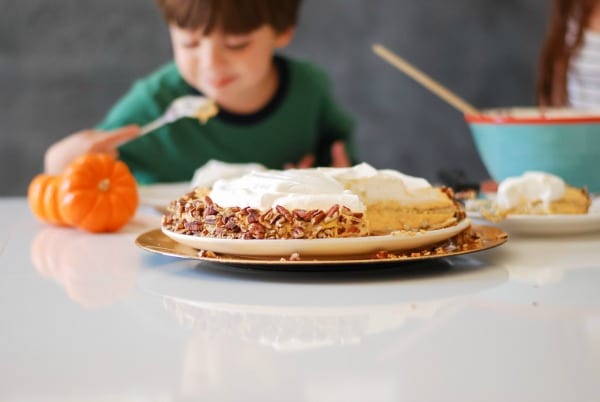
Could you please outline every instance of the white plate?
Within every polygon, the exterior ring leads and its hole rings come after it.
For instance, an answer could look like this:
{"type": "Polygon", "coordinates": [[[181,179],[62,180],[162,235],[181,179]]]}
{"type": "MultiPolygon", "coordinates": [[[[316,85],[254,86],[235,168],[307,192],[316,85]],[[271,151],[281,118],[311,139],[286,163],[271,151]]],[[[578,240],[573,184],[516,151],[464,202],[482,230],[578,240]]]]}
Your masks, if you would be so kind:
{"type": "Polygon", "coordinates": [[[392,251],[413,249],[445,240],[457,234],[471,225],[470,219],[465,219],[452,227],[432,231],[413,233],[400,233],[391,235],[361,237],[314,239],[251,240],[211,238],[180,234],[169,231],[163,228],[163,233],[172,239],[182,244],[201,250],[208,250],[217,253],[236,255],[261,256],[280,256],[287,257],[294,253],[299,253],[301,257],[305,255],[322,256],[334,256],[366,254],[384,250],[392,251]]]}
{"type": "MultiPolygon", "coordinates": [[[[510,215],[495,224],[510,234],[539,235],[559,235],[582,234],[600,231],[600,197],[595,197],[587,214],[583,215],[510,215]]],[[[489,223],[479,212],[467,211],[467,214],[470,218],[489,223]]]]}
{"type": "MultiPolygon", "coordinates": [[[[589,214],[585,215],[511,215],[496,224],[499,227],[511,234],[546,235],[557,235],[580,234],[600,231],[600,214],[589,214]]],[[[479,213],[469,212],[468,216],[474,219],[485,220],[479,213]]]]}
{"type": "Polygon", "coordinates": [[[170,202],[179,198],[190,190],[190,182],[176,182],[174,183],[165,183],[149,185],[144,185],[138,186],[138,193],[140,200],[140,205],[148,206],[162,210],[166,209],[170,202]]]}

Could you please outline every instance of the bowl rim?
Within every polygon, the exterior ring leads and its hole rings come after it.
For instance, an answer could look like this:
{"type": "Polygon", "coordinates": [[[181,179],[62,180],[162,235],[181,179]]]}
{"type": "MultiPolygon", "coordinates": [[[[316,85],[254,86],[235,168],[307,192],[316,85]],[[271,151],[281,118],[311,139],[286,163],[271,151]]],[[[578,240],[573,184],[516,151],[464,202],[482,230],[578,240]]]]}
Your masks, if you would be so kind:
{"type": "Polygon", "coordinates": [[[465,119],[468,123],[475,124],[569,124],[592,123],[600,123],[600,109],[596,110],[573,110],[581,114],[572,116],[544,114],[545,111],[552,112],[563,110],[571,110],[571,108],[549,108],[527,107],[516,107],[512,108],[498,108],[481,110],[480,114],[465,114],[465,119]],[[529,115],[523,116],[516,116],[512,114],[516,111],[527,111],[531,112],[538,109],[541,110],[540,116],[533,116],[529,115]]]}

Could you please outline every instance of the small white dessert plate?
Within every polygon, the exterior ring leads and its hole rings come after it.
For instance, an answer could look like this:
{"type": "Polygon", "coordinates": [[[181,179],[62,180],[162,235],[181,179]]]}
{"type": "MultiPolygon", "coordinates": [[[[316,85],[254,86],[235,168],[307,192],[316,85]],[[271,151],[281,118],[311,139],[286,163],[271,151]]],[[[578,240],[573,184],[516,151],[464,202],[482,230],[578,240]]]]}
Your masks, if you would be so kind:
{"type": "Polygon", "coordinates": [[[257,256],[276,256],[289,257],[292,253],[297,253],[302,256],[306,255],[313,256],[345,256],[372,253],[382,250],[397,251],[414,249],[446,240],[459,233],[471,225],[470,219],[465,219],[454,226],[437,230],[412,233],[400,232],[389,235],[377,236],[316,239],[249,240],[239,239],[222,239],[180,234],[172,232],[162,228],[164,234],[177,242],[197,249],[232,255],[257,256]]]}
{"type": "MultiPolygon", "coordinates": [[[[537,235],[568,235],[590,233],[600,231],[600,197],[595,197],[593,201],[588,213],[584,215],[510,215],[495,224],[510,234],[537,235]]],[[[467,210],[467,214],[470,218],[489,223],[480,212],[467,210]]]]}
{"type": "Polygon", "coordinates": [[[140,200],[140,205],[151,207],[159,210],[164,211],[170,202],[179,198],[191,190],[190,186],[190,182],[177,182],[173,183],[166,183],[147,185],[142,185],[138,186],[138,192],[140,200]]]}

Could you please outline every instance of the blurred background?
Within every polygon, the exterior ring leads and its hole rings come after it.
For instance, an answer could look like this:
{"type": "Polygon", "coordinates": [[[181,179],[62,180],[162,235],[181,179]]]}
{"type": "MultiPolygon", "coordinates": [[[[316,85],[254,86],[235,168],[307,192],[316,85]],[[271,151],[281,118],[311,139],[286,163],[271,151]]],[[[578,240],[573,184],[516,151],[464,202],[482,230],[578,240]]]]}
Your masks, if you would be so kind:
{"type": "MultiPolygon", "coordinates": [[[[358,124],[356,133],[359,158],[379,168],[392,168],[439,183],[441,172],[463,172],[465,180],[477,182],[486,179],[488,175],[475,150],[468,127],[460,113],[372,53],[371,45],[376,42],[383,44],[440,82],[478,108],[533,105],[538,54],[548,18],[549,0],[304,0],[297,36],[285,53],[317,63],[330,73],[340,103],[355,116],[358,124]]],[[[0,195],[24,195],[31,177],[42,171],[44,150],[52,143],[68,134],[97,124],[114,102],[128,90],[133,80],[151,72],[171,58],[167,30],[153,0],[26,0],[0,0],[0,195]]]]}

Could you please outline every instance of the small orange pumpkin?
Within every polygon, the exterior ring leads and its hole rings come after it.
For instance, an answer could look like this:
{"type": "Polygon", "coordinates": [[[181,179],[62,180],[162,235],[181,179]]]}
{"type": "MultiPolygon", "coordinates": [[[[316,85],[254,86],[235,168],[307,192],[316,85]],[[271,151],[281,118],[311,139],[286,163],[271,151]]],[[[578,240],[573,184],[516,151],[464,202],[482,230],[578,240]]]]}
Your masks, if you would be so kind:
{"type": "Polygon", "coordinates": [[[114,232],[130,221],[136,210],[139,202],[136,181],[126,165],[122,162],[107,154],[86,154],[75,160],[63,174],[59,191],[60,205],[59,203],[60,213],[67,223],[81,229],[91,232],[114,232]]]}
{"type": "Polygon", "coordinates": [[[43,174],[38,174],[31,182],[28,188],[27,196],[30,207],[34,215],[42,221],[57,225],[67,225],[59,207],[59,189],[62,179],[58,176],[54,176],[43,174]]]}

